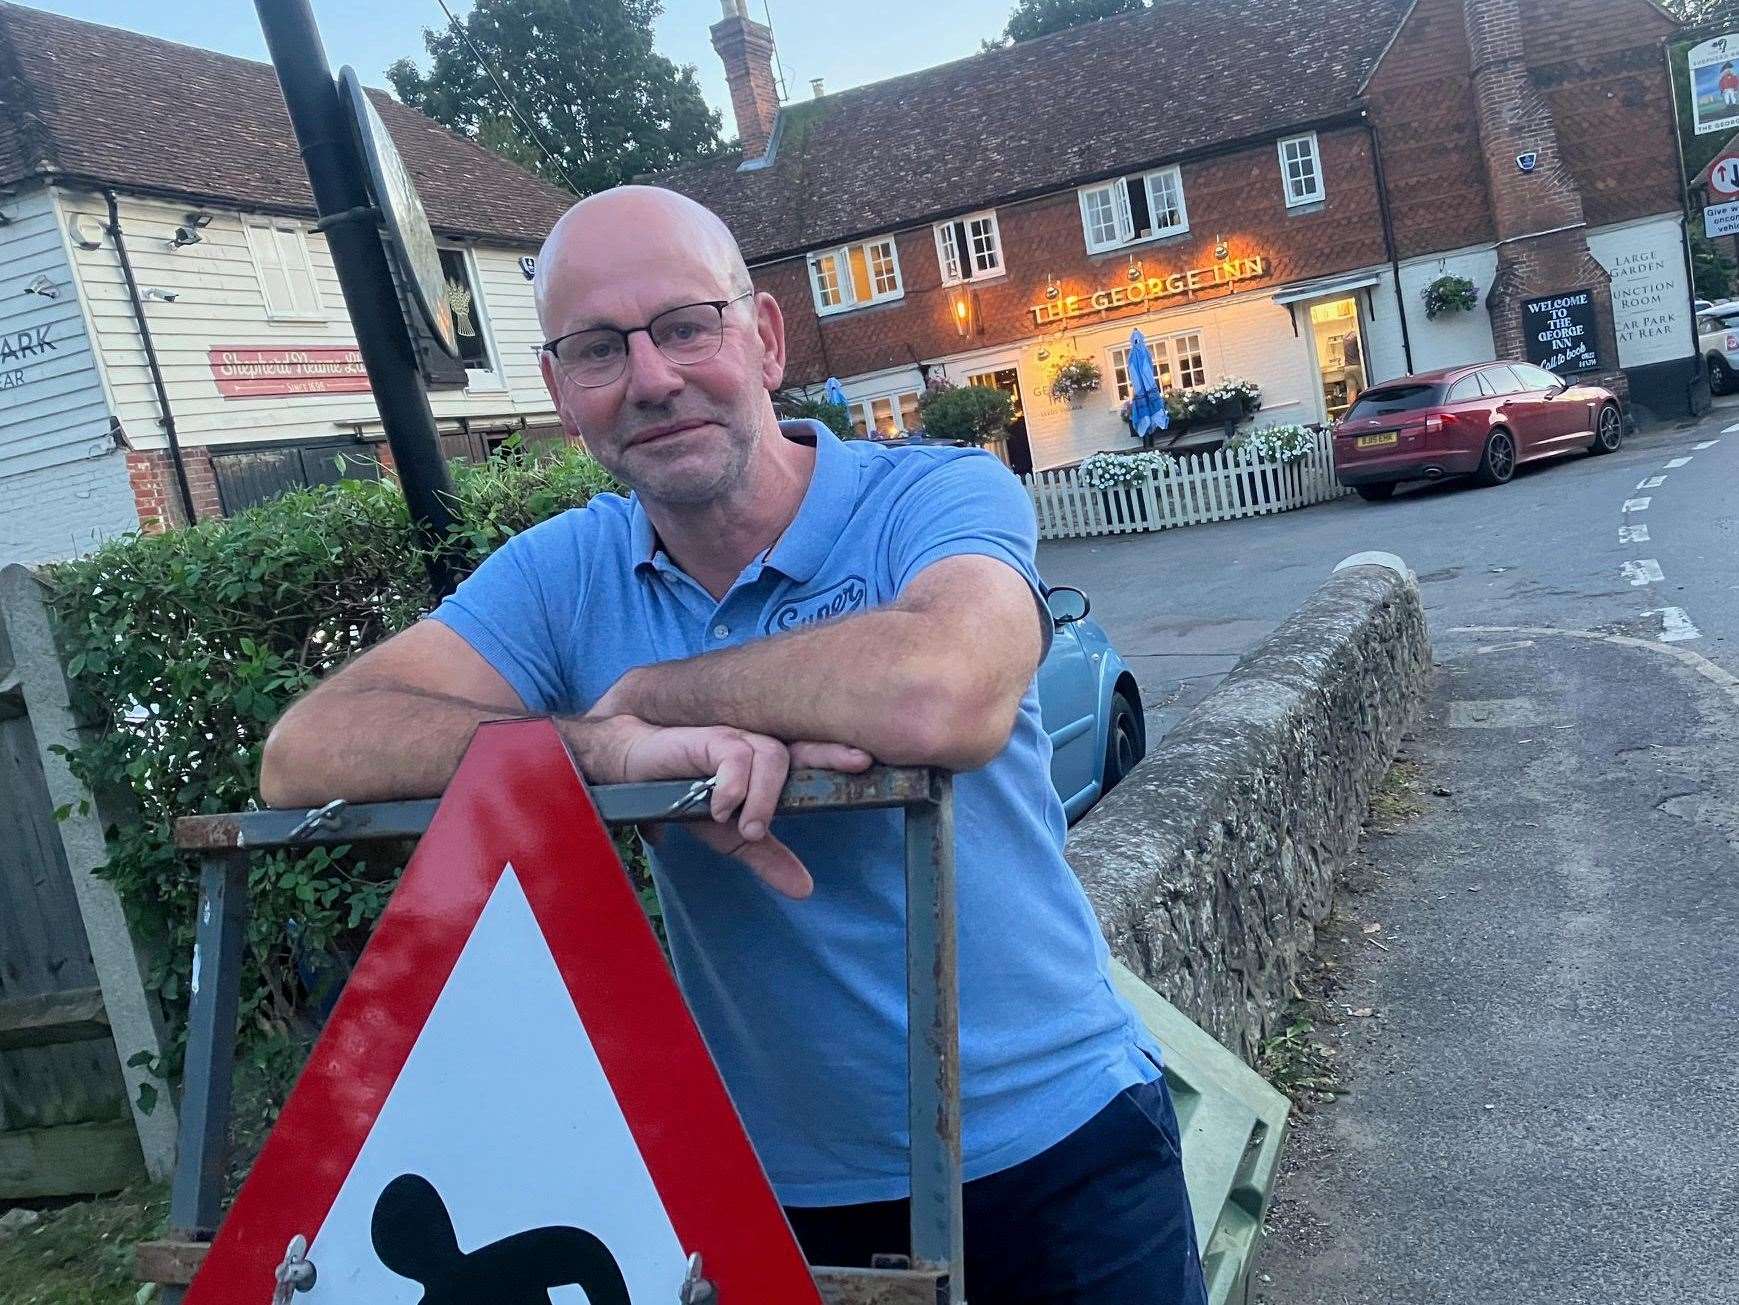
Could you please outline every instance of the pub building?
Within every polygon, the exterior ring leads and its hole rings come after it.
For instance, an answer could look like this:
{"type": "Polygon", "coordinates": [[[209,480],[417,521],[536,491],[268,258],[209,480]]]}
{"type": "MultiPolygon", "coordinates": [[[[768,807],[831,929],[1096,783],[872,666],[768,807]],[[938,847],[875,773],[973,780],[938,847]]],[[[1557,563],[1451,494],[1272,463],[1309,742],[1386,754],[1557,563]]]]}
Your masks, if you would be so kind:
{"type": "Polygon", "coordinates": [[[1502,357],[1527,359],[1615,387],[1643,417],[1685,414],[1694,402],[1697,369],[1671,101],[1663,47],[1675,21],[1650,0],[1378,0],[1356,11],[1322,0],[1176,0],[870,85],[780,104],[769,29],[748,17],[742,0],[726,0],[711,38],[726,68],[742,152],[649,178],[714,208],[738,236],[758,287],[777,297],[788,325],[788,384],[812,389],[837,376],[860,432],[885,436],[918,427],[917,400],[929,377],[1007,389],[1022,413],[1005,451],[1015,470],[1068,465],[1097,450],[1134,447],[1118,408],[1128,394],[1125,356],[1132,328],[1144,332],[1163,385],[1197,389],[1234,376],[1262,386],[1261,424],[1332,421],[1370,384],[1411,372],[1502,357]],[[1059,401],[1049,394],[1056,367],[1076,358],[1099,365],[1099,390],[1059,401]],[[1454,289],[1457,277],[1475,291],[1468,307],[1427,305],[1427,290],[1454,289]]]}

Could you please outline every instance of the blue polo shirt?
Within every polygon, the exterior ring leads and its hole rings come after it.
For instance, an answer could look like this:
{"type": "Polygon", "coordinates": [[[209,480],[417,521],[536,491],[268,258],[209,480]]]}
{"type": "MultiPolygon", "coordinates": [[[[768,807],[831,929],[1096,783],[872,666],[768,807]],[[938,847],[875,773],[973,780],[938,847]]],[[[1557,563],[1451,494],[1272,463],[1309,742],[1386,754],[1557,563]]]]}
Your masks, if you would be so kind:
{"type": "MultiPolygon", "coordinates": [[[[923,568],[962,553],[994,557],[1018,571],[1040,596],[1033,513],[1022,487],[997,459],[982,451],[840,441],[818,423],[785,423],[785,436],[816,443],[814,476],[792,525],[717,601],[663,552],[637,499],[606,494],[509,539],[433,614],[479,652],[537,713],[582,714],[622,675],[638,665],[690,657],[892,602],[923,568]]],[[[788,1205],[832,1205],[900,1198],[908,1193],[902,813],[880,811],[780,817],[771,828],[810,868],[816,888],[808,900],[788,900],[676,829],[663,839],[652,866],[677,978],[781,1200],[788,1205]]],[[[1029,1159],[1067,1136],[1127,1087],[1159,1077],[1159,1051],[1109,983],[1107,948],[1080,886],[1062,857],[1065,826],[1034,686],[1029,685],[1004,752],[954,785],[965,1176],[975,1179],[1029,1159]]],[[[860,663],[837,666],[840,677],[869,672],[871,648],[860,663]]]]}

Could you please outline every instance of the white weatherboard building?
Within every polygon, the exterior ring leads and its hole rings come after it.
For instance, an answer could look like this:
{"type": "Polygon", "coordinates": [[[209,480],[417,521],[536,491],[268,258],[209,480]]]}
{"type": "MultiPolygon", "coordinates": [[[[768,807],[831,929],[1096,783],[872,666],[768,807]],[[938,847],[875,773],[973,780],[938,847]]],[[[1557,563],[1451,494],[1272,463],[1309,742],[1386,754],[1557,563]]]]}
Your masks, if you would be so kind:
{"type": "MultiPolygon", "coordinates": [[[[0,136],[0,338],[0,564],[75,556],[107,536],[154,523],[230,513],[293,486],[344,475],[376,475],[388,452],[291,129],[270,66],[0,3],[0,71],[10,112],[0,136]]],[[[538,371],[529,259],[572,197],[377,92],[375,100],[416,182],[441,246],[463,356],[456,361],[420,341],[435,412],[449,455],[479,457],[506,436],[557,437],[561,432],[538,371]]]]}

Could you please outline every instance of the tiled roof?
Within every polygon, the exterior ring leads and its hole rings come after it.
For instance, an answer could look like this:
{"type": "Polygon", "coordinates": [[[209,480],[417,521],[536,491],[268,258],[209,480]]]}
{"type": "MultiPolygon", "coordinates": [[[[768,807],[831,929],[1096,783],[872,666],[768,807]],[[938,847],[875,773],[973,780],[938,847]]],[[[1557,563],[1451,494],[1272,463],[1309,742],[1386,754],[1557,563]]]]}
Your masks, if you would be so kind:
{"type": "MultiPolygon", "coordinates": [[[[53,172],[122,189],[272,210],[314,212],[312,195],[274,73],[269,65],[0,2],[0,184],[53,172]]],[[[538,244],[574,197],[519,167],[445,129],[381,91],[369,92],[413,176],[433,227],[442,234],[492,237],[515,243],[538,244]]]]}
{"type": "Polygon", "coordinates": [[[737,170],[739,160],[709,161],[648,178],[713,207],[734,231],[751,261],[1065,187],[1293,125],[1326,119],[1357,108],[1357,92],[1404,16],[1408,0],[1372,0],[1363,6],[1339,0],[1158,0],[1153,7],[782,109],[774,162],[763,169],[737,170]]]}

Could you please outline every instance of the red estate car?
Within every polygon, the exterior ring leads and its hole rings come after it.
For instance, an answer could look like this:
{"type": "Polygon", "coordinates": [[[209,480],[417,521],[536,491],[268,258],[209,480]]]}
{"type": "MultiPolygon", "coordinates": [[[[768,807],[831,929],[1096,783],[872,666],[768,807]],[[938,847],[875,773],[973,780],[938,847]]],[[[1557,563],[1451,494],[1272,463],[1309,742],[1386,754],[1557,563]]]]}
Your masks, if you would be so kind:
{"type": "Polygon", "coordinates": [[[1332,430],[1337,479],[1369,501],[1387,499],[1400,482],[1471,474],[1480,484],[1495,485],[1510,481],[1517,464],[1579,450],[1608,454],[1620,448],[1624,426],[1617,397],[1605,388],[1566,381],[1540,367],[1520,362],[1493,362],[1419,373],[1366,389],[1332,430]]]}

